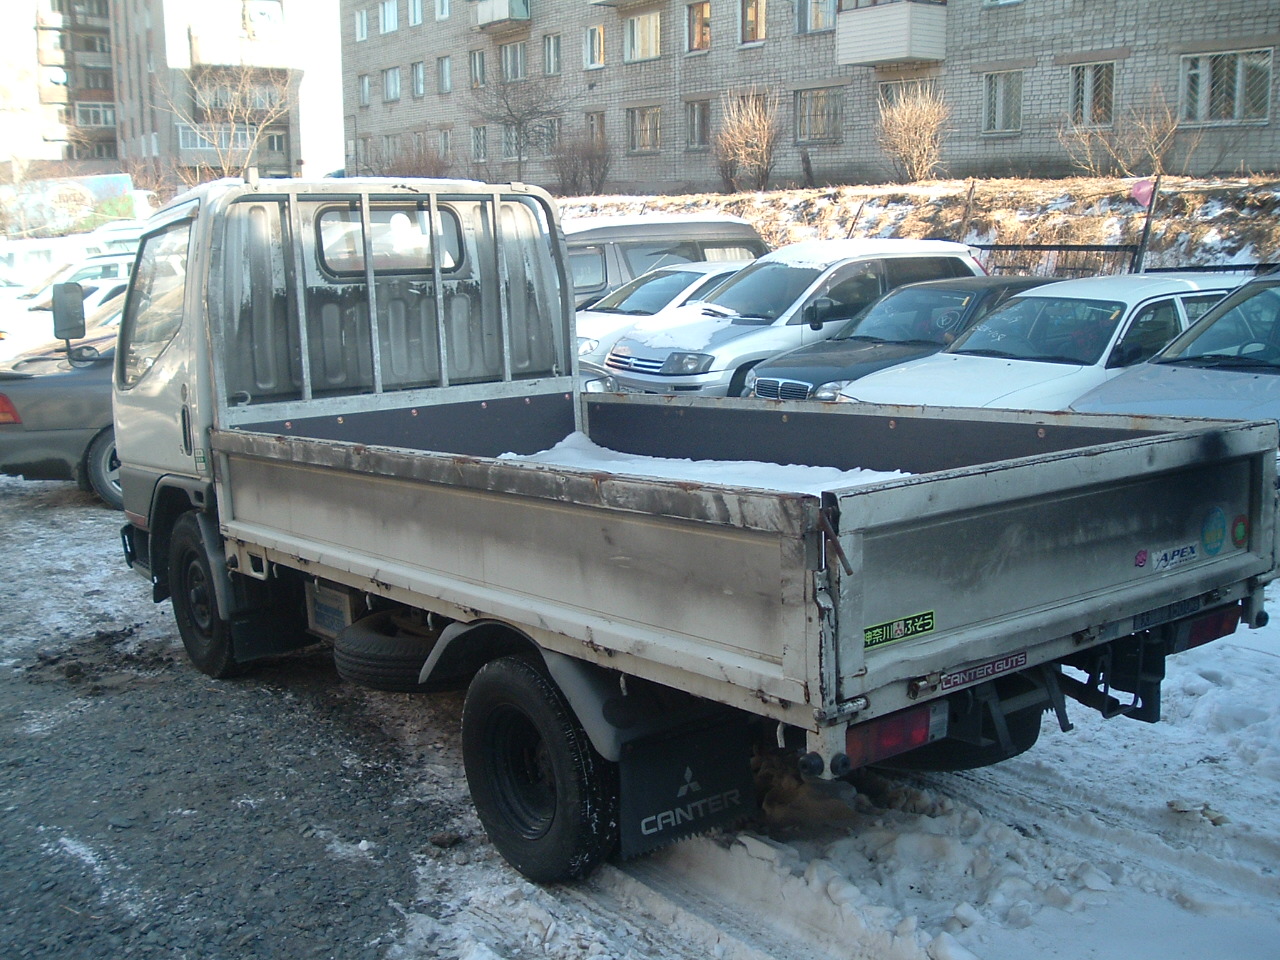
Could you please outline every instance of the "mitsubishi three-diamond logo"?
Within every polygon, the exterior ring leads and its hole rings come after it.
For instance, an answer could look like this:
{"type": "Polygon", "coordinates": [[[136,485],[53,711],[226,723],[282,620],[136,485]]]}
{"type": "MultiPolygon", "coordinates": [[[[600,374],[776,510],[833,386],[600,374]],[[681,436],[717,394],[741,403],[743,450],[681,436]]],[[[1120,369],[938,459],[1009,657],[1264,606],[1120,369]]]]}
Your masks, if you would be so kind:
{"type": "Polygon", "coordinates": [[[691,793],[701,792],[701,788],[694,776],[690,767],[686,767],[684,775],[684,782],[680,787],[677,793],[677,798],[681,798],[691,793]]]}

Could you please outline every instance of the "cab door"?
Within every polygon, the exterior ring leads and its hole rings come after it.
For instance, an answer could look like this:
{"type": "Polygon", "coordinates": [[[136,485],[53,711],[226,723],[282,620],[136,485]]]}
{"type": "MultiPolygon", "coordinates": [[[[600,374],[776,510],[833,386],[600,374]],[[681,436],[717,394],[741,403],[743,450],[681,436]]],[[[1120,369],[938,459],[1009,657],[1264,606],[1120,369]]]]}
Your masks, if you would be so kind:
{"type": "Polygon", "coordinates": [[[143,238],[122,321],[116,356],[114,403],[117,452],[121,462],[121,479],[126,515],[144,525],[156,481],[163,475],[208,476],[208,467],[203,448],[196,443],[197,394],[195,373],[200,341],[199,324],[190,321],[188,267],[193,220],[186,217],[143,238]]]}

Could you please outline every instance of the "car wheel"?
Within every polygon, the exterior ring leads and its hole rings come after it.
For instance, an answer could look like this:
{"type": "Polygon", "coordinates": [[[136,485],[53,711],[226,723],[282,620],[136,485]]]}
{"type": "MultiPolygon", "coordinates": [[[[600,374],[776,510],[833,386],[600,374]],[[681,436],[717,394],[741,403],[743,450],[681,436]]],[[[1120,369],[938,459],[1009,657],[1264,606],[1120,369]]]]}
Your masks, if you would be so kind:
{"type": "Polygon", "coordinates": [[[214,576],[195,512],[187,512],[180,517],[174,525],[169,544],[168,579],[174,614],[184,646],[194,666],[202,672],[214,678],[224,679],[243,672],[243,667],[235,660],[229,622],[219,617],[214,584],[214,576]]]}
{"type": "Polygon", "coordinates": [[[123,508],[123,497],[120,482],[120,463],[117,454],[113,428],[107,428],[96,436],[90,444],[86,452],[84,466],[84,473],[90,489],[108,506],[117,510],[123,508]]]}
{"type": "Polygon", "coordinates": [[[490,661],[475,675],[467,691],[462,720],[463,760],[473,801],[492,844],[513,867],[532,881],[547,883],[585,877],[614,849],[618,838],[618,767],[598,755],[559,689],[535,664],[522,657],[509,656],[490,661]]]}

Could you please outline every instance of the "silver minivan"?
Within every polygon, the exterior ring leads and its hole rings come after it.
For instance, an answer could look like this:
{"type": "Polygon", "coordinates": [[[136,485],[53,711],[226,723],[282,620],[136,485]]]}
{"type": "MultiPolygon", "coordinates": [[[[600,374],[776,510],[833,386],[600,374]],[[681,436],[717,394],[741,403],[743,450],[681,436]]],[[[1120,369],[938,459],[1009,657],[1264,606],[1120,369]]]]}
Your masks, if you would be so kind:
{"type": "Polygon", "coordinates": [[[889,290],[907,283],[981,274],[982,269],[966,245],[950,241],[868,238],[810,241],[789,245],[756,260],[697,302],[686,304],[654,323],[637,322],[611,349],[601,371],[582,364],[584,382],[589,390],[720,396],[742,396],[748,371],[757,363],[780,352],[833,337],[848,321],[889,290]],[[595,373],[598,383],[587,382],[595,373]]]}
{"type": "Polygon", "coordinates": [[[566,218],[562,223],[568,248],[568,263],[572,276],[576,309],[583,309],[630,280],[658,267],[686,262],[754,259],[768,252],[768,246],[751,224],[740,218],[723,215],[644,214],[635,216],[566,218]]]}

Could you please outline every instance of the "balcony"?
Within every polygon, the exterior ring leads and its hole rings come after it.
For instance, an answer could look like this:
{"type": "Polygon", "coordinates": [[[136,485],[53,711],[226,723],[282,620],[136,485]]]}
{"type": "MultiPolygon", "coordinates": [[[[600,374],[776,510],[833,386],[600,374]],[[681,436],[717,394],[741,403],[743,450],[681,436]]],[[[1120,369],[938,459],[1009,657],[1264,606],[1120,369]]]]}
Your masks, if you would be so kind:
{"type": "Polygon", "coordinates": [[[841,65],[875,66],[884,64],[941,61],[945,58],[946,36],[946,0],[857,0],[857,5],[839,12],[837,17],[836,60],[841,65]]]}
{"type": "Polygon", "coordinates": [[[476,26],[483,30],[494,28],[507,28],[529,24],[530,17],[530,0],[480,0],[476,5],[476,26]]]}

